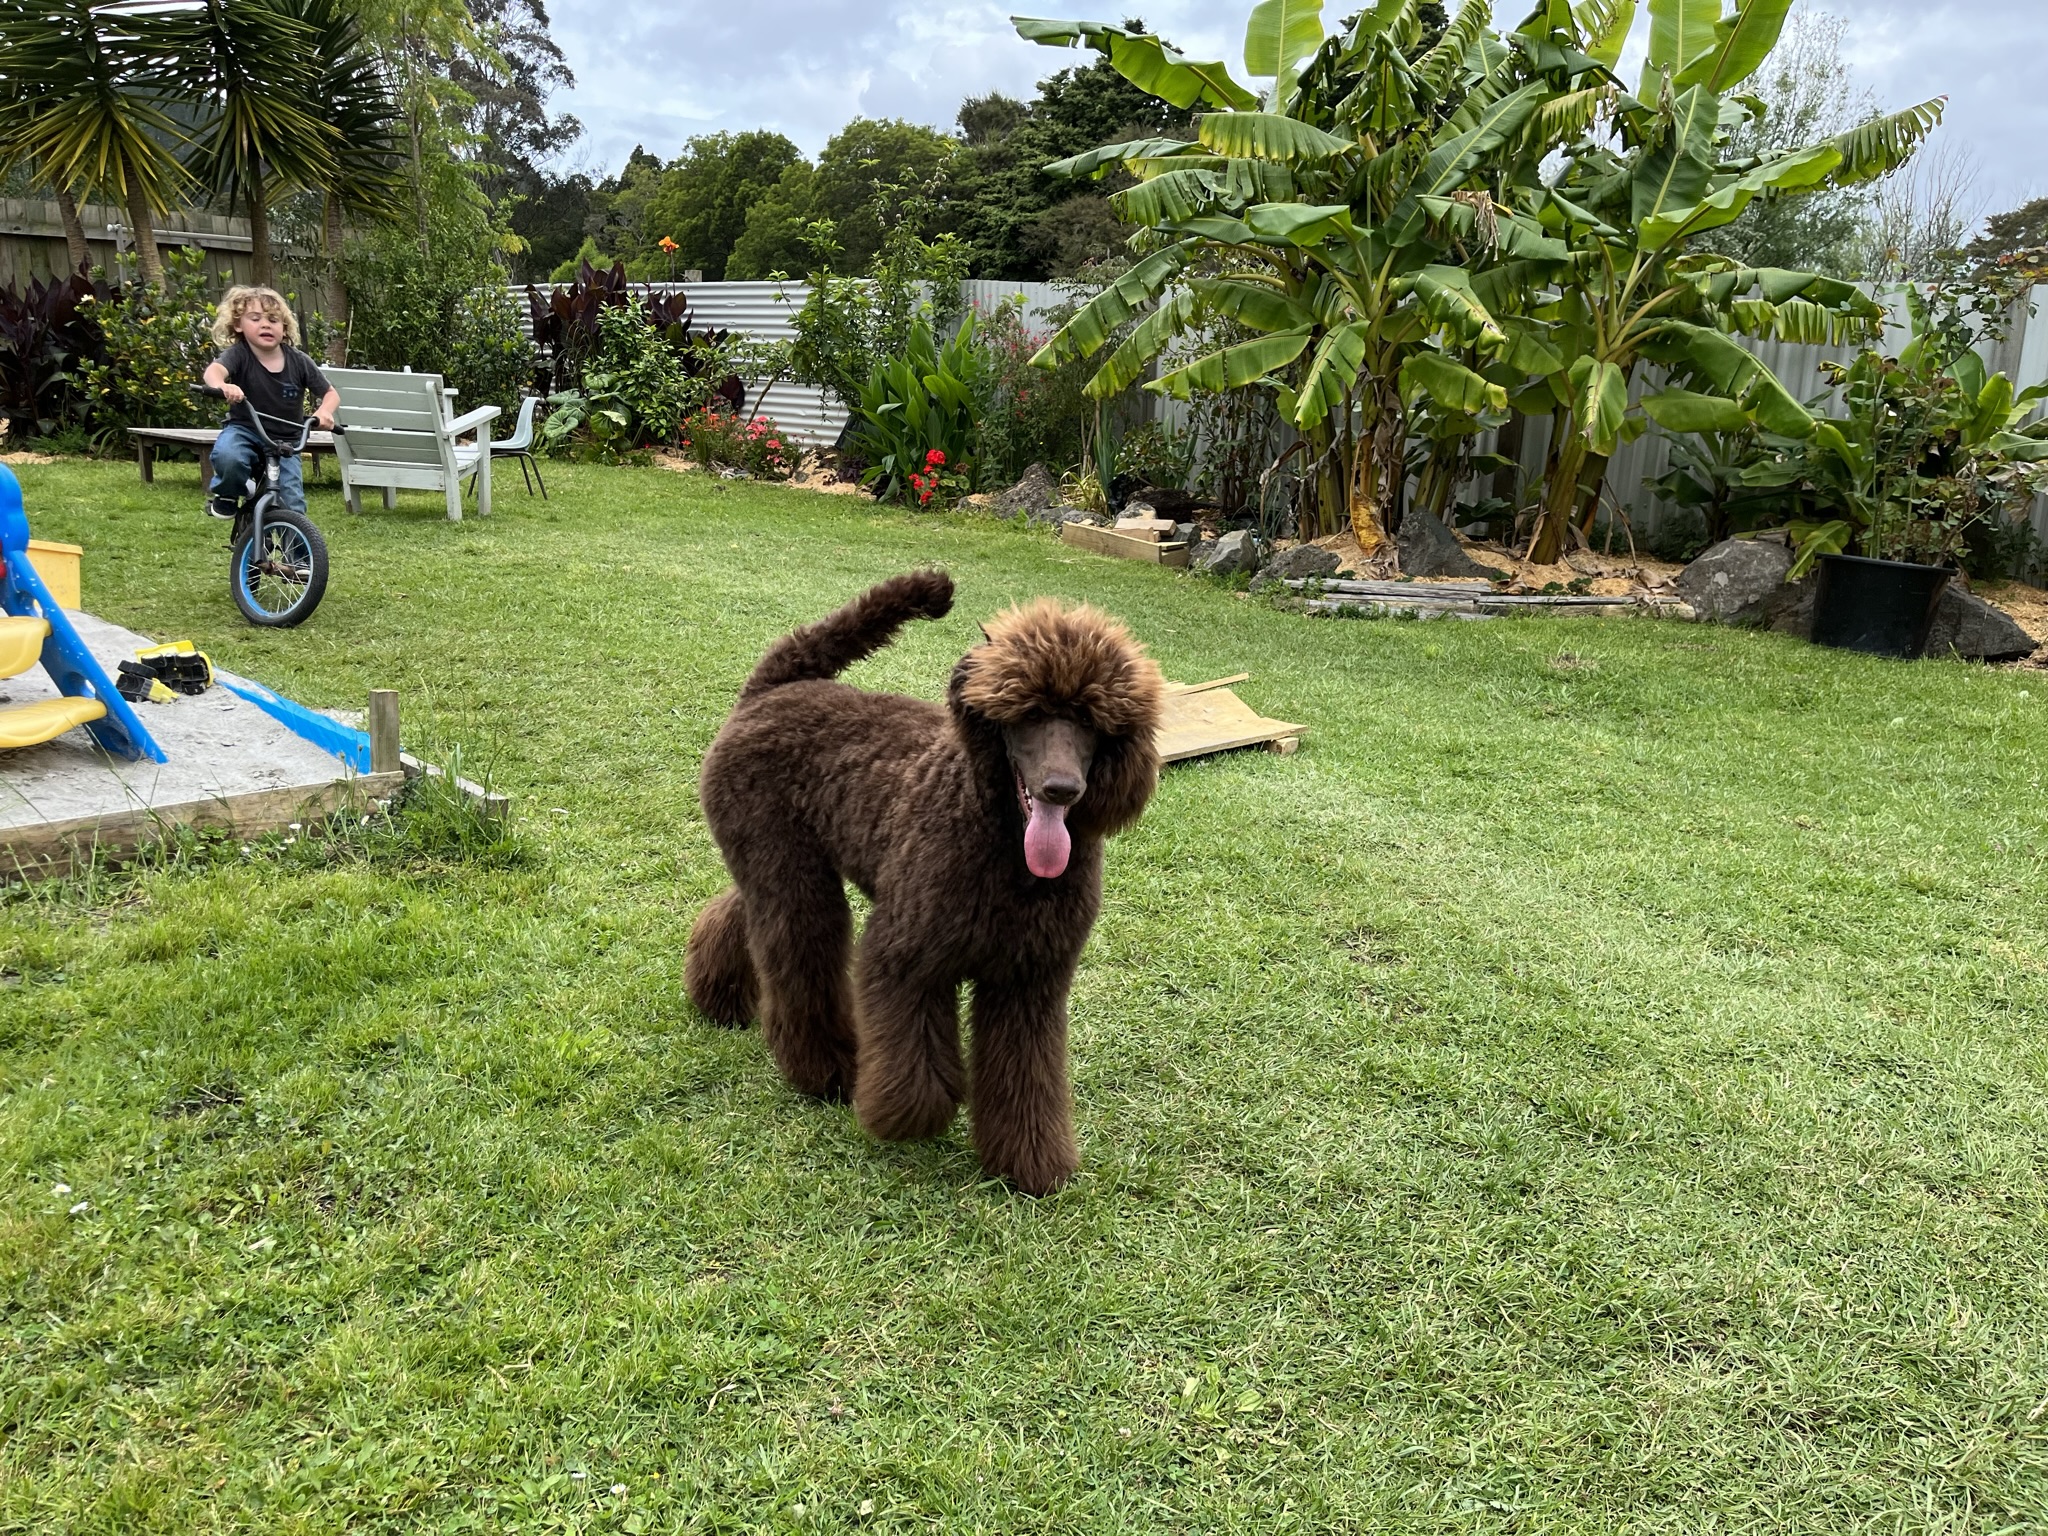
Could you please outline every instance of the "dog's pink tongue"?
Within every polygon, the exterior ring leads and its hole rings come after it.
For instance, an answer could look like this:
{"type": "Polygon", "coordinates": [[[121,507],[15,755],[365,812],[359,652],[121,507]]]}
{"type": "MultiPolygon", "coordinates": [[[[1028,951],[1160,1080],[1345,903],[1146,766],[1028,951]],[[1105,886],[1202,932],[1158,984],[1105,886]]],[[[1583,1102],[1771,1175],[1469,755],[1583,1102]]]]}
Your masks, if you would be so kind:
{"type": "Polygon", "coordinates": [[[1070,856],[1071,842],[1065,823],[1066,806],[1052,804],[1033,798],[1030,803],[1030,816],[1025,832],[1024,843],[1027,866],[1033,875],[1047,879],[1056,878],[1064,872],[1070,856]]]}

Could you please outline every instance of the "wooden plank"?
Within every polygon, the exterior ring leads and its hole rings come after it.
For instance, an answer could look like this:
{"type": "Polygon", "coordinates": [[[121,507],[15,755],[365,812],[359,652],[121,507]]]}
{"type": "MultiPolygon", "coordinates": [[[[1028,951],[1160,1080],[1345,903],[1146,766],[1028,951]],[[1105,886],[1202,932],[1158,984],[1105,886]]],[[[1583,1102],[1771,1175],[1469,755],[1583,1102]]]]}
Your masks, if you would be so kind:
{"type": "Polygon", "coordinates": [[[347,401],[337,409],[337,421],[352,432],[360,434],[365,428],[419,433],[423,435],[436,435],[441,424],[440,412],[432,402],[421,402],[405,408],[383,405],[370,405],[347,401]]]}
{"type": "Polygon", "coordinates": [[[1198,689],[1170,692],[1156,741],[1164,763],[1289,738],[1298,738],[1305,726],[1263,718],[1221,684],[1198,689]]]}
{"type": "Polygon", "coordinates": [[[1154,542],[1163,542],[1173,534],[1176,525],[1171,520],[1158,518],[1128,518],[1116,520],[1113,531],[1118,533],[1148,539],[1154,542]]]}
{"type": "Polygon", "coordinates": [[[368,721],[372,772],[402,772],[399,724],[398,693],[394,690],[370,690],[368,704],[368,721]]]}
{"type": "Polygon", "coordinates": [[[0,836],[0,879],[36,879],[66,874],[97,856],[121,861],[145,845],[162,841],[171,829],[182,826],[219,831],[245,838],[286,830],[291,824],[317,820],[343,809],[356,810],[396,793],[405,780],[401,773],[350,776],[322,785],[300,785],[163,806],[131,806],[109,814],[6,829],[0,836]]]}
{"type": "Polygon", "coordinates": [[[1168,682],[1167,687],[1168,694],[1188,694],[1202,692],[1233,685],[1250,679],[1251,673],[1241,672],[1200,683],[1186,684],[1168,682]]]}

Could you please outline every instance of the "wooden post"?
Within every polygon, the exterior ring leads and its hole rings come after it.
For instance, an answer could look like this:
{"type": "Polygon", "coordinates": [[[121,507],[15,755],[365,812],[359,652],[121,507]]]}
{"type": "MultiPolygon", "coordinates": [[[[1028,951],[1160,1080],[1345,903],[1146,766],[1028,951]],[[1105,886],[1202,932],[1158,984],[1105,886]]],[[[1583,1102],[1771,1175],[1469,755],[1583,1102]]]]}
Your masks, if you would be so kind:
{"type": "Polygon", "coordinates": [[[369,724],[371,767],[373,773],[397,772],[401,770],[398,694],[395,690],[372,690],[369,695],[369,724]]]}

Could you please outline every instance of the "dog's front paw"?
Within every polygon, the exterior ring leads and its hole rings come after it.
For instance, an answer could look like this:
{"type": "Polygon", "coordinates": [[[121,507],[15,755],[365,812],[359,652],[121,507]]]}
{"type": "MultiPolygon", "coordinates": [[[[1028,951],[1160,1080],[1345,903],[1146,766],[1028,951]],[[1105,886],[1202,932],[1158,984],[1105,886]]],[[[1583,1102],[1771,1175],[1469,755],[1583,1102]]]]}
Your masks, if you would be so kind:
{"type": "Polygon", "coordinates": [[[958,1104],[957,1096],[935,1078],[919,1082],[863,1083],[855,1099],[856,1111],[864,1129],[881,1141],[908,1141],[930,1139],[943,1133],[953,1120],[958,1104]]]}
{"type": "Polygon", "coordinates": [[[1012,1184],[1023,1193],[1035,1196],[1050,1194],[1068,1182],[1079,1168],[1078,1153],[1072,1142],[1055,1140],[1039,1144],[1005,1147],[996,1156],[996,1149],[982,1148],[981,1159],[985,1171],[1012,1184]]]}

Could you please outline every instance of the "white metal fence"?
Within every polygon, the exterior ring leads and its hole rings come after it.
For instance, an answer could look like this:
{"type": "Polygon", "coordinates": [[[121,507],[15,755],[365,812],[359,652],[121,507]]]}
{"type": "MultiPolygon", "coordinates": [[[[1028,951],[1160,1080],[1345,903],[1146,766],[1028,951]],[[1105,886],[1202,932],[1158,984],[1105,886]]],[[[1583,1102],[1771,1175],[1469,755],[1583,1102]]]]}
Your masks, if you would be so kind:
{"type": "MultiPolygon", "coordinates": [[[[664,294],[686,292],[695,324],[768,340],[788,339],[794,336],[793,317],[810,295],[805,283],[767,281],[634,285],[636,289],[664,294]]],[[[1655,541],[1680,510],[1659,498],[1649,485],[1670,469],[1670,437],[1655,427],[1617,451],[1607,470],[1606,495],[1623,509],[1638,541],[1655,541]]],[[[2021,305],[2003,343],[1984,347],[1986,365],[2011,377],[2017,390],[2048,380],[2048,284],[2032,289],[2032,305],[2021,305]]],[[[758,407],[796,441],[825,447],[837,440],[847,418],[844,409],[824,391],[786,381],[776,385],[758,407]]],[[[1743,340],[1799,400],[1810,401],[1832,393],[1821,365],[1852,361],[1858,349],[1743,340]]],[[[1050,331],[1052,312],[1072,298],[1068,291],[1048,283],[975,280],[961,284],[962,307],[986,310],[1014,300],[1033,329],[1050,331]]],[[[1542,472],[1549,431],[1547,418],[1528,418],[1518,456],[1524,483],[1531,486],[1542,472]]],[[[1892,317],[1884,338],[1884,349],[1895,354],[1908,338],[1903,302],[1890,294],[1892,317]]],[[[1178,402],[1147,395],[1151,417],[1178,426],[1186,421],[1185,409],[1178,402]]],[[[2048,542],[2048,497],[2035,502],[2032,519],[2038,536],[2048,542]]],[[[523,285],[510,291],[523,319],[529,313],[523,285]]],[[[1646,382],[1639,375],[1635,392],[1639,399],[1646,382]]]]}

